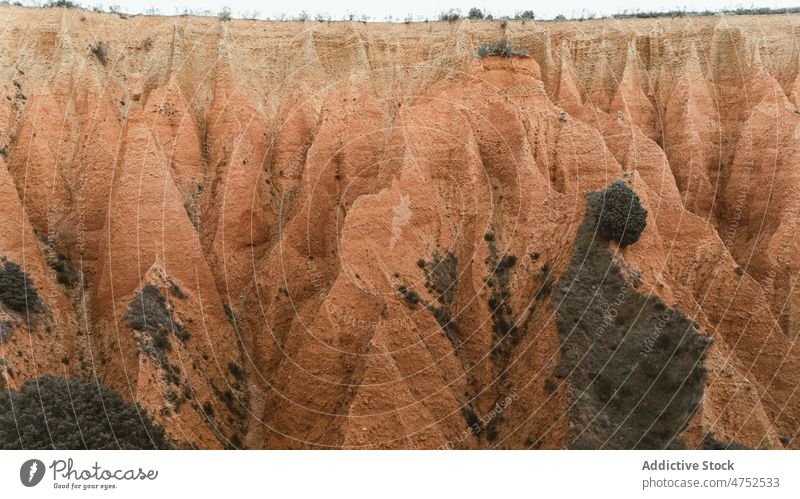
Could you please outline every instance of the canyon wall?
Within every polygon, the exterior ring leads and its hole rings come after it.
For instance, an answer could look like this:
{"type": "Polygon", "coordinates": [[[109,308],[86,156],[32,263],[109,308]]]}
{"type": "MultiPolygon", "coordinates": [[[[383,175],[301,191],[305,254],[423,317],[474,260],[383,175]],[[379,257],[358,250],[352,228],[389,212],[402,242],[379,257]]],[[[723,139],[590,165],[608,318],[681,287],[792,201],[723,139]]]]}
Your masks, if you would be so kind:
{"type": "Polygon", "coordinates": [[[215,18],[114,15],[71,9],[0,8],[0,256],[23,267],[44,305],[21,313],[0,306],[0,378],[10,389],[39,374],[94,376],[148,410],[178,446],[202,448],[437,448],[800,447],[800,348],[797,343],[800,320],[800,236],[796,225],[800,199],[800,16],[727,16],[584,22],[484,21],[401,23],[221,21],[215,18]],[[620,178],[629,183],[648,211],[646,228],[639,242],[623,248],[593,239],[591,194],[620,178]],[[507,38],[525,56],[478,58],[478,45],[507,38]]]}

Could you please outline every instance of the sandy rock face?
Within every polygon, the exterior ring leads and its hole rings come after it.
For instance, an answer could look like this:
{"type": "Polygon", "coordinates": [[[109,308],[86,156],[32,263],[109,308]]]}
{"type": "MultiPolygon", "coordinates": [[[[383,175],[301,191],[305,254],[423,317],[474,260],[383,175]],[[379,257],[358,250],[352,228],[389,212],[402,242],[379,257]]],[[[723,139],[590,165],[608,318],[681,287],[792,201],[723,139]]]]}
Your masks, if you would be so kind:
{"type": "Polygon", "coordinates": [[[388,24],[228,21],[206,18],[103,15],[79,10],[5,8],[0,69],[0,258],[18,264],[39,294],[41,306],[23,313],[0,302],[0,384],[14,388],[38,374],[96,376],[148,410],[179,446],[209,448],[464,448],[705,447],[732,444],[763,448],[799,447],[800,375],[798,264],[798,68],[793,17],[783,16],[543,23],[530,21],[388,24]],[[637,242],[623,248],[595,234],[597,192],[619,178],[634,189],[647,211],[646,228],[637,242]],[[478,58],[477,46],[505,37],[527,56],[478,58]],[[657,407],[671,392],[676,402],[657,407]]]}

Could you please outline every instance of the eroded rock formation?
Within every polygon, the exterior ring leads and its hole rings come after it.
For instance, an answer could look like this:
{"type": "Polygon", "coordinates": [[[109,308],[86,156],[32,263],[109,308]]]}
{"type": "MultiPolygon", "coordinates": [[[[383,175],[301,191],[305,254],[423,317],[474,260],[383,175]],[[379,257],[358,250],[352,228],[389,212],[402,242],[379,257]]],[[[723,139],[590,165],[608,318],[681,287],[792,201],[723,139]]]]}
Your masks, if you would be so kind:
{"type": "Polygon", "coordinates": [[[799,263],[800,87],[797,16],[729,17],[580,22],[472,21],[399,24],[235,21],[189,17],[125,17],[73,9],[26,9],[3,6],[0,70],[0,254],[28,273],[44,305],[31,316],[0,306],[0,377],[12,389],[40,374],[95,376],[147,409],[179,446],[274,448],[530,448],[668,446],[703,447],[712,442],[771,448],[800,447],[799,263]],[[623,248],[593,239],[585,195],[620,179],[630,183],[649,213],[639,241],[623,248]],[[604,321],[603,308],[623,283],[629,291],[607,331],[594,339],[582,316],[604,321]],[[477,45],[505,38],[528,56],[477,58],[477,45]],[[679,349],[682,355],[645,355],[639,372],[621,364],[643,348],[679,349]],[[677,395],[661,420],[648,387],[677,395]],[[660,314],[669,313],[663,339],[653,338],[660,314]],[[584,286],[599,286],[602,303],[584,286]]]}

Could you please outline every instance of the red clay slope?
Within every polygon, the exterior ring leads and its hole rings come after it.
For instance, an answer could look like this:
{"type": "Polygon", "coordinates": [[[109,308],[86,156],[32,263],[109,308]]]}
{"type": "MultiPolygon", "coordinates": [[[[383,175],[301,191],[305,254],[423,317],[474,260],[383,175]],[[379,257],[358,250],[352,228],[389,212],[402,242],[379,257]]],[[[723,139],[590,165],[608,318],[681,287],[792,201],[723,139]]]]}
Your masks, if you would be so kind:
{"type": "Polygon", "coordinates": [[[794,16],[732,17],[576,22],[469,21],[401,24],[229,21],[212,18],[121,16],[76,10],[2,8],[0,79],[4,93],[0,99],[0,254],[26,269],[47,306],[28,330],[24,318],[3,308],[0,316],[11,328],[0,348],[2,382],[11,388],[40,373],[95,375],[146,407],[180,445],[199,447],[568,448],[568,405],[575,401],[569,378],[557,376],[560,342],[548,288],[569,264],[586,192],[627,177],[650,213],[641,240],[616,256],[642,275],[636,292],[655,295],[693,318],[714,341],[707,355],[704,398],[680,436],[693,448],[712,432],[719,441],[769,448],[800,447],[800,350],[796,344],[800,315],[798,210],[800,206],[800,60],[794,16]],[[157,287],[175,323],[192,335],[186,340],[173,337],[166,360],[149,355],[125,315],[147,284],[157,287]],[[505,320],[520,324],[518,341],[499,356],[491,299],[506,293],[505,320]],[[505,37],[527,57],[478,59],[477,45],[505,37]],[[83,278],[66,284],[49,265],[59,251],[83,278]],[[491,277],[506,254],[516,259],[502,282],[491,277]]]}

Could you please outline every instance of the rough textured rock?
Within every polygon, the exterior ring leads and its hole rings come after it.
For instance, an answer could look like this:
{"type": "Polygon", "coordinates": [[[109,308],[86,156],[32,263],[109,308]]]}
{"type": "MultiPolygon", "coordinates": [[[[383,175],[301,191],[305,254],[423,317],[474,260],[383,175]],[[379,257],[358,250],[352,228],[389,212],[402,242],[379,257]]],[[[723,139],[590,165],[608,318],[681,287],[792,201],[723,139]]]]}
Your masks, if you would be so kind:
{"type": "MultiPolygon", "coordinates": [[[[795,16],[731,17],[571,22],[498,21],[411,23],[221,21],[215,18],[120,16],[70,9],[0,8],[5,21],[0,36],[0,256],[17,263],[31,278],[45,306],[25,315],[0,306],[0,380],[13,388],[41,374],[96,376],[148,410],[177,444],[188,447],[315,448],[525,448],[740,445],[761,448],[800,447],[800,347],[796,344],[800,309],[797,220],[800,141],[800,69],[795,16]],[[570,295],[569,280],[603,283],[606,271],[614,283],[629,282],[632,289],[625,311],[636,316],[662,306],[692,333],[688,357],[652,363],[633,385],[617,382],[627,357],[610,349],[630,325],[640,341],[654,325],[627,317],[596,344],[605,349],[585,370],[573,355],[592,350],[595,339],[567,342],[564,328],[581,306],[597,319],[598,309],[584,294],[570,295]],[[629,182],[647,210],[647,226],[637,242],[624,248],[587,241],[585,195],[620,179],[629,182]],[[657,410],[643,390],[656,367],[693,379],[655,433],[612,435],[628,408],[639,426],[657,410]],[[505,38],[530,56],[477,58],[477,46],[505,38]],[[713,339],[701,354],[691,355],[700,337],[713,339]],[[603,410],[606,395],[615,399],[611,413],[603,410]],[[146,322],[153,313],[158,341],[146,322]],[[104,58],[91,50],[103,42],[104,58]],[[647,410],[629,409],[645,400],[647,410]]],[[[657,348],[684,344],[677,327],[657,348]]]]}

